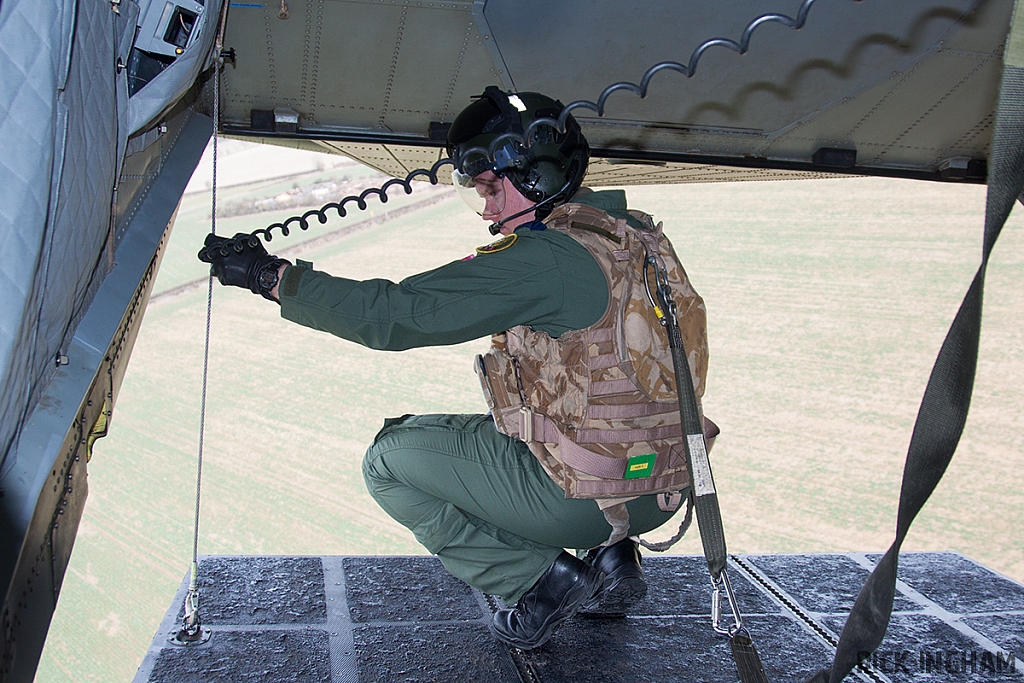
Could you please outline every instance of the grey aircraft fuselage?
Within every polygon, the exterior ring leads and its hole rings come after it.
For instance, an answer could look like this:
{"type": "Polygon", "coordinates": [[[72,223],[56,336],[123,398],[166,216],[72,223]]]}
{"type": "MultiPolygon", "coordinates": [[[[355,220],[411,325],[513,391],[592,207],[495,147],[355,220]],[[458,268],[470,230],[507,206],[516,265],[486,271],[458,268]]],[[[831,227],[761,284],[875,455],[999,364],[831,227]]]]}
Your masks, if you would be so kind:
{"type": "Polygon", "coordinates": [[[648,68],[663,62],[677,63],[651,75],[644,99],[626,90],[610,93],[601,116],[583,107],[574,111],[594,151],[586,183],[592,186],[826,177],[844,173],[984,184],[1013,0],[841,0],[815,3],[781,0],[770,9],[794,17],[809,10],[799,31],[773,20],[756,27],[745,54],[712,44],[695,63],[690,57],[701,42],[720,35],[739,42],[749,21],[767,11],[764,2],[701,3],[664,0],[549,3],[542,0],[456,0],[384,3],[367,0],[265,0],[223,3],[219,0],[112,0],[108,2],[5,0],[0,7],[0,150],[0,228],[0,272],[9,295],[0,314],[3,393],[0,399],[0,578],[5,586],[0,681],[31,681],[62,583],[87,493],[87,464],[92,442],[116,426],[113,408],[180,197],[211,134],[340,154],[401,179],[444,158],[444,133],[458,111],[488,85],[549,94],[566,103],[598,99],[612,83],[640,82],[648,68]],[[211,65],[224,55],[219,120],[213,125],[211,65]]]}

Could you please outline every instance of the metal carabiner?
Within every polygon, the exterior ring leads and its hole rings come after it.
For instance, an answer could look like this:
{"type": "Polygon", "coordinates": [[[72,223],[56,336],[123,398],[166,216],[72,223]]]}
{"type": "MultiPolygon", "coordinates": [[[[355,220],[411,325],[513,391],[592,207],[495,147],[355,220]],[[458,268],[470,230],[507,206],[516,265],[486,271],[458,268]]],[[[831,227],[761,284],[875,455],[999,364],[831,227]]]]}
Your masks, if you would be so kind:
{"type": "Polygon", "coordinates": [[[717,581],[712,575],[711,580],[713,590],[711,612],[713,630],[717,633],[731,637],[743,629],[743,624],[734,592],[726,570],[723,568],[717,581]],[[731,611],[734,623],[726,629],[721,626],[722,613],[722,601],[723,589],[731,611]]]}
{"type": "Polygon", "coordinates": [[[199,605],[200,595],[197,584],[197,576],[198,570],[197,563],[193,561],[188,591],[184,602],[181,626],[175,637],[179,642],[197,642],[204,636],[199,611],[199,605]]]}
{"type": "Polygon", "coordinates": [[[657,262],[652,256],[647,255],[644,262],[643,271],[643,275],[645,292],[659,322],[664,327],[667,323],[665,315],[661,307],[655,300],[651,290],[648,273],[649,268],[653,265],[657,274],[657,262]]]}
{"type": "Polygon", "coordinates": [[[677,325],[678,322],[676,314],[677,310],[676,304],[672,296],[667,269],[658,265],[656,261],[652,258],[657,278],[657,289],[659,298],[673,324],[677,325]]]}
{"type": "Polygon", "coordinates": [[[190,635],[194,635],[201,626],[199,619],[199,593],[197,589],[190,588],[185,600],[184,607],[184,612],[182,620],[182,628],[190,635]]]}
{"type": "Polygon", "coordinates": [[[672,296],[667,269],[652,255],[648,252],[644,265],[644,282],[648,297],[662,325],[666,327],[669,317],[674,326],[678,323],[676,315],[677,308],[672,296]],[[655,302],[651,290],[647,269],[653,265],[656,276],[656,290],[660,304],[655,302]]]}

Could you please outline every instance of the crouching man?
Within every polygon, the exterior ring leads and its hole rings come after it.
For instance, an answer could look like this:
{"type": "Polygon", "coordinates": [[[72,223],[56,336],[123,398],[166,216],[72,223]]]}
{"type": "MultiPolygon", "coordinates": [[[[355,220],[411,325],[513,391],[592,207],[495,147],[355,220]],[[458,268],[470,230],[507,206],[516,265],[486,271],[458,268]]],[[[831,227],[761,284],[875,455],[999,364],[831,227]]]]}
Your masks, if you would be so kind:
{"type": "Polygon", "coordinates": [[[500,237],[475,255],[395,283],[383,280],[353,281],[272,257],[257,240],[239,240],[240,250],[211,235],[200,255],[223,284],[242,286],[280,303],[282,317],[378,350],[454,344],[491,335],[494,347],[476,363],[490,410],[489,414],[406,416],[387,420],[363,459],[364,478],[375,501],[439,558],[450,573],[483,592],[501,596],[510,607],[494,614],[490,629],[500,642],[523,649],[539,647],[570,615],[621,616],[647,594],[636,537],[667,523],[689,491],[687,473],[670,354],[645,284],[648,254],[654,254],[673,287],[697,397],[703,394],[707,357],[704,304],[691,288],[670,244],[646,214],[627,211],[624,192],[581,190],[590,151],[577,123],[569,116],[563,133],[546,124],[527,130],[537,118],[557,118],[563,105],[537,93],[507,94],[492,86],[456,117],[448,136],[448,152],[459,165],[453,175],[457,189],[500,237]],[[496,155],[482,152],[505,133],[531,134],[525,145],[514,139],[500,140],[496,155]]]}

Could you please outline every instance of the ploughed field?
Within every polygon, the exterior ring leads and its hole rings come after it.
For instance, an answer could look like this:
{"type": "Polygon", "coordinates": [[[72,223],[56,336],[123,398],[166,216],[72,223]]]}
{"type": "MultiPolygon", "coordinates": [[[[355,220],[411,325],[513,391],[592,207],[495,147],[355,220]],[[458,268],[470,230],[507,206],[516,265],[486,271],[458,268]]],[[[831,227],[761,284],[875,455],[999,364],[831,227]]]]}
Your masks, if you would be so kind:
{"type": "MultiPolygon", "coordinates": [[[[980,259],[985,188],[859,178],[847,179],[630,188],[630,204],[662,219],[695,286],[708,303],[711,363],[704,411],[724,429],[711,455],[731,551],[747,553],[883,550],[891,543],[902,467],[914,419],[932,362],[980,259]]],[[[411,534],[390,520],[365,492],[360,469],[362,453],[386,417],[423,412],[476,412],[485,410],[471,362],[488,341],[398,353],[376,352],[281,320],[275,305],[237,289],[216,287],[214,297],[203,475],[200,553],[318,555],[423,553],[411,534]]],[[[190,562],[207,286],[180,287],[204,273],[194,256],[209,228],[209,192],[186,194],[106,439],[98,441],[89,469],[89,498],[37,681],[130,681],[190,562]]],[[[1020,288],[1024,267],[1020,213],[1005,228],[989,269],[978,376],[967,429],[949,472],[916,522],[904,547],[909,550],[957,550],[1019,581],[1024,581],[1024,492],[1020,474],[1024,461],[1024,330],[1020,288]]],[[[349,225],[349,233],[289,253],[339,276],[396,279],[463,257],[490,239],[484,224],[452,195],[421,205],[429,191],[383,205],[371,202],[375,216],[405,205],[405,215],[384,222],[351,226],[366,214],[313,226],[309,238],[349,225]]],[[[346,170],[317,168],[287,181],[240,186],[223,194],[237,203],[337,179],[346,170]]],[[[291,213],[278,211],[222,219],[221,233],[255,229],[291,213]]],[[[672,552],[700,553],[696,528],[672,552]]],[[[279,239],[270,244],[271,252],[292,246],[297,240],[279,239]]]]}

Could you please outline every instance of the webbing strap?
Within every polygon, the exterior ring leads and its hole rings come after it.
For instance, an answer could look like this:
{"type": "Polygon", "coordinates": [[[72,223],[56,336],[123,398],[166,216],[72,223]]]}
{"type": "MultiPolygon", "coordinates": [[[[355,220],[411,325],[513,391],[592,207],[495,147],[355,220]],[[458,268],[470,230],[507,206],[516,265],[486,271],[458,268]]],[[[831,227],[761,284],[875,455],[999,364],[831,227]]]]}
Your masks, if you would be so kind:
{"type": "Polygon", "coordinates": [[[590,370],[601,370],[620,366],[620,361],[616,353],[610,353],[590,357],[588,363],[590,370]]]}
{"type": "Polygon", "coordinates": [[[985,273],[991,251],[1014,204],[1024,188],[1024,21],[1017,21],[1018,4],[1004,57],[1004,67],[988,166],[988,184],[982,260],[938,354],[922,400],[909,448],[903,476],[895,540],[868,578],[844,626],[832,666],[807,679],[809,683],[838,683],[853,669],[863,652],[872,652],[880,645],[887,629],[893,607],[899,550],[913,521],[943,476],[961,437],[969,408],[977,361],[985,273]]]}
{"type": "Polygon", "coordinates": [[[601,380],[590,382],[590,395],[595,396],[608,396],[620,394],[628,394],[634,392],[636,387],[632,381],[628,379],[620,379],[616,380],[601,380]]]}
{"type": "Polygon", "coordinates": [[[559,444],[561,457],[566,464],[577,470],[606,479],[619,480],[623,478],[628,460],[613,458],[595,453],[577,444],[563,435],[551,421],[544,416],[544,427],[543,438],[546,442],[559,444]]]}
{"type": "MultiPolygon", "coordinates": [[[[515,436],[528,443],[536,441],[558,444],[560,457],[564,463],[577,470],[600,478],[622,480],[627,463],[626,459],[607,456],[596,453],[580,445],[565,435],[554,421],[541,413],[525,412],[511,408],[504,410],[507,420],[514,420],[513,415],[519,417],[519,429],[515,436]]],[[[595,440],[590,443],[617,443],[640,440],[625,438],[630,435],[636,436],[640,431],[648,438],[655,430],[643,430],[613,431],[609,430],[601,432],[600,441],[595,440]]],[[[709,452],[720,430],[716,424],[704,417],[704,438],[709,452]]],[[[672,431],[677,435],[681,432],[679,425],[672,425],[661,429],[672,431]]],[[[579,430],[577,434],[582,431],[598,432],[603,430],[579,430]]]]}
{"type": "Polygon", "coordinates": [[[586,414],[588,419],[618,419],[644,417],[667,414],[678,411],[677,405],[667,402],[661,403],[645,402],[643,403],[617,404],[601,405],[588,404],[586,414]]]}
{"type": "MultiPolygon", "coordinates": [[[[710,469],[700,416],[694,391],[677,391],[681,420],[685,436],[687,465],[691,475],[691,493],[698,522],[702,544],[709,571],[714,580],[718,580],[727,563],[727,551],[720,508],[710,469]]],[[[690,367],[684,356],[683,340],[678,326],[673,319],[673,315],[668,315],[666,321],[676,378],[690,376],[690,367]]],[[[677,380],[676,387],[688,385],[677,380]]]]}
{"type": "Polygon", "coordinates": [[[643,429],[613,430],[599,429],[576,429],[576,441],[580,443],[615,444],[633,442],[652,441],[677,438],[682,436],[682,428],[680,424],[676,423],[643,429]]]}
{"type": "MultiPolygon", "coordinates": [[[[741,683],[769,683],[755,645],[744,627],[727,572],[727,552],[721,513],[708,459],[705,430],[708,424],[702,424],[696,396],[689,382],[680,382],[678,378],[691,376],[690,367],[684,356],[685,351],[681,334],[676,319],[676,311],[663,265],[657,263],[657,259],[649,257],[648,265],[654,265],[658,271],[658,297],[668,315],[659,314],[659,318],[664,321],[672,354],[681,420],[686,436],[684,441],[688,468],[691,476],[690,498],[697,516],[704,553],[714,589],[712,600],[712,625],[716,632],[728,635],[730,647],[741,683]],[[728,628],[720,627],[719,620],[723,616],[720,603],[724,592],[734,619],[734,625],[728,628]]],[[[718,426],[710,423],[716,432],[718,426]]]]}

